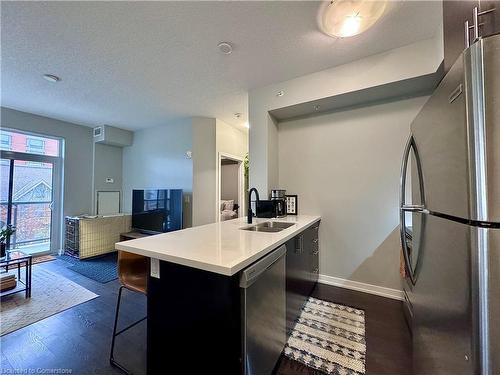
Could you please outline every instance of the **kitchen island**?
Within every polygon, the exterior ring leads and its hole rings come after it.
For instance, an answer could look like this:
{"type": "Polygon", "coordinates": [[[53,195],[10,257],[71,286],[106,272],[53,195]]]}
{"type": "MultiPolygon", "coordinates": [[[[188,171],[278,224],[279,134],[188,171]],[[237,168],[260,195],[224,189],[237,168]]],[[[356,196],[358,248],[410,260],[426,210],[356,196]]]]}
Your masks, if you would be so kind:
{"type": "MultiPolygon", "coordinates": [[[[283,326],[283,335],[294,321],[303,302],[317,281],[319,248],[318,243],[319,216],[298,215],[275,219],[254,219],[254,224],[246,224],[246,217],[118,243],[116,249],[151,257],[152,270],[148,282],[148,333],[147,368],[150,375],[183,369],[185,374],[196,373],[241,374],[246,370],[249,374],[250,358],[244,358],[246,353],[245,340],[259,340],[252,331],[246,331],[246,299],[240,284],[243,273],[258,262],[270,257],[280,249],[283,253],[286,248],[286,267],[283,266],[283,290],[286,284],[286,322],[283,326]],[[262,232],[244,229],[270,221],[290,224],[289,228],[276,232],[262,232]]],[[[275,289],[280,282],[276,277],[265,279],[269,284],[269,290],[275,289]]],[[[257,306],[252,306],[265,312],[266,306],[257,306]]]]}

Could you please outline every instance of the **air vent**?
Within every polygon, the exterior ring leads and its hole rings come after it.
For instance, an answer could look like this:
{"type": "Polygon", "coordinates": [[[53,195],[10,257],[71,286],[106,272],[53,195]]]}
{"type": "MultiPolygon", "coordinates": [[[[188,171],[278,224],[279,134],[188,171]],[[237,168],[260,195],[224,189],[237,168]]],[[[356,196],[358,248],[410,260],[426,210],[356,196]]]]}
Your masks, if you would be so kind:
{"type": "Polygon", "coordinates": [[[131,145],[133,141],[133,132],[127,130],[114,127],[107,125],[101,125],[93,129],[93,139],[95,143],[105,144],[115,146],[122,147],[131,145]]]}

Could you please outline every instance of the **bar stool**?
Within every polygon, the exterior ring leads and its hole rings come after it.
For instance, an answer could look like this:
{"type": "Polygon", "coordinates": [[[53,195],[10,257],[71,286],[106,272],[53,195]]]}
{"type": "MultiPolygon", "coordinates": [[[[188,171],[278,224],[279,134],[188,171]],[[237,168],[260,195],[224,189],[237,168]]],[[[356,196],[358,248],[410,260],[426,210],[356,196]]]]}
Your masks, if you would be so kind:
{"type": "Polygon", "coordinates": [[[112,339],[110,356],[109,360],[112,365],[118,368],[128,375],[132,373],[114,360],[114,352],[115,338],[122,333],[138,324],[147,318],[147,316],[124,328],[117,332],[117,327],[121,298],[123,289],[125,288],[131,291],[141,293],[147,296],[148,264],[148,258],[143,256],[123,251],[118,251],[118,263],[117,261],[119,281],[121,285],[119,289],[112,339]]]}

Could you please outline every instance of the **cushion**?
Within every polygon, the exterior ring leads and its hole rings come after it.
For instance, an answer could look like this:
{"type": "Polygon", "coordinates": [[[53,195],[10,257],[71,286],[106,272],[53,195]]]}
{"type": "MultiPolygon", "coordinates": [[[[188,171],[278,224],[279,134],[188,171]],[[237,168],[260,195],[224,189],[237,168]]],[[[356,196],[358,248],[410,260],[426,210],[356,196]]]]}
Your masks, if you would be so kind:
{"type": "Polygon", "coordinates": [[[222,211],[223,210],[233,210],[234,206],[234,200],[225,200],[224,203],[222,211]]]}

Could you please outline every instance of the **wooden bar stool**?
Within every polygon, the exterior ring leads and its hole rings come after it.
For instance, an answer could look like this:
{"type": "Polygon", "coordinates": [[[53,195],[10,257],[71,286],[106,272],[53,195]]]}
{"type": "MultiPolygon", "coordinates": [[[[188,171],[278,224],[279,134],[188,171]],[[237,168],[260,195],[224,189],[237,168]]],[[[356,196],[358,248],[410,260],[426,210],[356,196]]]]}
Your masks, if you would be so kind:
{"type": "Polygon", "coordinates": [[[114,352],[115,338],[122,333],[138,324],[147,318],[147,316],[124,328],[117,332],[117,326],[121,299],[123,288],[125,288],[131,291],[141,293],[147,296],[148,266],[148,258],[143,256],[123,251],[118,251],[118,260],[117,264],[119,281],[121,285],[119,289],[116,310],[110,356],[110,363],[127,374],[131,374],[130,371],[115,361],[114,356],[114,352]]]}

